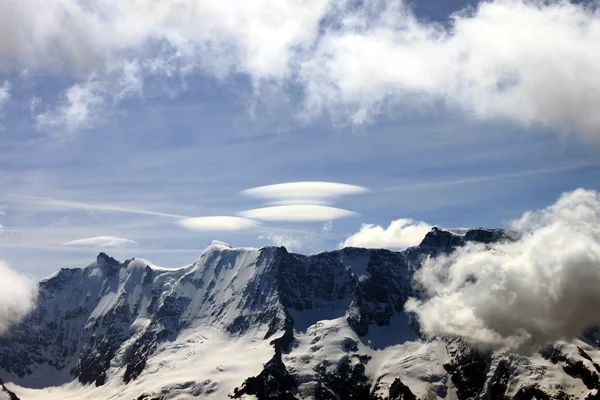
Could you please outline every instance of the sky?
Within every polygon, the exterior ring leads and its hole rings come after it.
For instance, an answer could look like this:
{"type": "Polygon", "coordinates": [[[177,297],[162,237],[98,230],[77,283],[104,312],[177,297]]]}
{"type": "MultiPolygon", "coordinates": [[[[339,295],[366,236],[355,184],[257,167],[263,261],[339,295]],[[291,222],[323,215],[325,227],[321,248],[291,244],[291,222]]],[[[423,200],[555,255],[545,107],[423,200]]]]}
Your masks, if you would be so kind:
{"type": "Polygon", "coordinates": [[[282,245],[293,251],[312,253],[348,245],[397,249],[417,244],[431,227],[507,227],[525,212],[550,206],[564,193],[580,188],[600,190],[600,53],[600,16],[593,3],[494,0],[486,3],[430,0],[408,3],[399,1],[277,0],[244,1],[182,0],[157,4],[149,0],[21,0],[0,1],[0,258],[16,271],[39,279],[63,267],[82,267],[92,262],[101,250],[119,259],[139,257],[168,268],[193,263],[212,240],[221,240],[236,247],[282,245]]]}

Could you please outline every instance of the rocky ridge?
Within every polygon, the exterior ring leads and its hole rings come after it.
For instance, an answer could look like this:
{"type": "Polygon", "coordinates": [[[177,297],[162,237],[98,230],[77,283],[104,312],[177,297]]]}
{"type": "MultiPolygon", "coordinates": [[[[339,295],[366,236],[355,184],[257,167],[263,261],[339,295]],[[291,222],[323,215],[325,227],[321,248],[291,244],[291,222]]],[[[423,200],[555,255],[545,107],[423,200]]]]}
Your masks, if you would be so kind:
{"type": "Polygon", "coordinates": [[[11,383],[15,393],[78,381],[80,398],[97,398],[102,393],[116,391],[115,398],[177,398],[182,396],[275,399],[531,399],[596,398],[600,385],[600,350],[593,332],[577,343],[560,343],[536,355],[497,354],[475,350],[457,339],[424,337],[414,317],[402,311],[407,298],[421,296],[411,278],[424,258],[446,253],[471,241],[489,243],[514,238],[503,230],[474,229],[460,233],[434,228],[419,245],[399,252],[350,248],[308,256],[291,253],[281,246],[256,249],[234,248],[219,242],[212,243],[194,264],[178,269],[162,269],[138,258],[120,262],[102,252],[91,265],[80,269],[64,269],[41,281],[38,308],[0,340],[0,376],[11,383]],[[234,354],[226,353],[232,348],[240,349],[234,354]]]}

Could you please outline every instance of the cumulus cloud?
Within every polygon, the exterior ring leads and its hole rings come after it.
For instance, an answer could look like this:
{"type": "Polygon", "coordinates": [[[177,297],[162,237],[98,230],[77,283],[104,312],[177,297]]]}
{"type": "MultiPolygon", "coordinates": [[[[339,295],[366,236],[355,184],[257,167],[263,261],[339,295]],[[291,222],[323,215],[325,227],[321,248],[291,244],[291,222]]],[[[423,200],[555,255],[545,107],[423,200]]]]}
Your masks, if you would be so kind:
{"type": "Polygon", "coordinates": [[[303,93],[303,117],[325,113],[348,117],[357,124],[368,121],[384,108],[396,111],[426,104],[442,104],[476,118],[508,120],[524,126],[543,125],[563,132],[576,132],[592,140],[599,140],[600,112],[595,105],[600,102],[600,54],[593,50],[600,47],[600,15],[595,2],[581,2],[530,0],[494,0],[482,2],[471,10],[457,13],[447,25],[418,20],[403,0],[370,0],[359,3],[333,0],[278,1],[274,0],[183,0],[158,4],[151,0],[100,0],[92,3],[75,0],[11,0],[0,3],[0,71],[19,73],[26,77],[37,72],[68,74],[78,83],[65,90],[65,98],[56,107],[56,115],[48,114],[41,119],[54,123],[89,118],[105,106],[142,91],[149,78],[169,79],[201,73],[222,79],[239,73],[249,77],[259,96],[273,91],[259,89],[265,85],[275,85],[303,93]],[[77,92],[92,81],[92,87],[77,103],[77,92]]]}
{"type": "Polygon", "coordinates": [[[586,328],[600,325],[600,315],[596,312],[600,306],[600,204],[600,194],[594,191],[579,189],[562,195],[556,203],[545,209],[527,212],[510,225],[521,231],[521,238],[514,242],[485,245],[472,243],[446,256],[426,260],[416,277],[428,296],[425,300],[411,299],[406,306],[407,311],[416,312],[422,327],[428,334],[458,336],[476,345],[496,349],[533,348],[556,340],[576,338],[586,328]]]}
{"type": "Polygon", "coordinates": [[[399,219],[394,221],[386,228],[378,225],[370,224],[363,224],[358,232],[352,235],[339,245],[343,247],[385,248],[391,249],[400,249],[417,245],[421,242],[427,233],[431,230],[432,226],[422,221],[415,221],[411,219],[399,219]]]}
{"type": "Polygon", "coordinates": [[[37,285],[29,278],[13,270],[4,262],[0,260],[0,336],[4,334],[13,325],[18,323],[30,312],[34,309],[37,296],[37,285]]]}
{"type": "Polygon", "coordinates": [[[359,215],[357,213],[343,209],[334,207],[317,205],[287,205],[279,206],[267,207],[243,211],[239,215],[249,218],[267,221],[290,221],[294,222],[313,221],[323,222],[343,218],[359,215]]]}
{"type": "Polygon", "coordinates": [[[89,247],[112,248],[118,248],[125,247],[138,244],[137,242],[132,240],[120,237],[110,236],[99,236],[95,237],[74,240],[64,243],[63,246],[72,247],[89,247]]]}
{"type": "Polygon", "coordinates": [[[234,231],[255,228],[260,225],[258,222],[251,219],[231,216],[211,216],[209,217],[202,217],[188,218],[177,221],[177,224],[188,230],[197,231],[234,231]]]}
{"type": "Polygon", "coordinates": [[[475,10],[455,15],[449,29],[420,21],[400,2],[366,2],[367,6],[349,15],[343,21],[339,29],[327,29],[313,57],[302,65],[301,74],[307,83],[309,104],[317,109],[353,106],[355,121],[364,122],[386,102],[393,107],[441,101],[451,108],[457,108],[477,118],[510,120],[525,126],[540,124],[566,131],[577,131],[597,139],[600,125],[600,112],[593,107],[600,98],[599,55],[589,50],[600,44],[600,15],[597,10],[565,1],[548,2],[542,1],[497,0],[479,3],[475,10]]]}
{"type": "Polygon", "coordinates": [[[264,199],[277,199],[281,202],[277,205],[285,205],[289,202],[298,202],[301,198],[304,203],[311,202],[318,203],[320,199],[330,199],[347,195],[361,194],[369,191],[366,188],[354,185],[330,182],[289,182],[285,183],[263,186],[244,190],[241,194],[264,199]]]}

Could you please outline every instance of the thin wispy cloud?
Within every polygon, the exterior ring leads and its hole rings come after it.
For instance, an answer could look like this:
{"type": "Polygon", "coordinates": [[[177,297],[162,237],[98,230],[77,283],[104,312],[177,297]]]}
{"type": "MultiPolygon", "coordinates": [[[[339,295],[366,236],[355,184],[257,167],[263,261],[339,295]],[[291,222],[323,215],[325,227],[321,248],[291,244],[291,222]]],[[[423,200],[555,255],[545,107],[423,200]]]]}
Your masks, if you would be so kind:
{"type": "Polygon", "coordinates": [[[266,240],[276,246],[281,246],[285,247],[289,251],[293,251],[297,250],[302,247],[304,241],[300,238],[292,235],[286,234],[269,233],[269,234],[259,236],[258,239],[261,240],[266,240]]]}
{"type": "Polygon", "coordinates": [[[572,171],[587,168],[595,168],[600,167],[600,163],[586,163],[584,164],[576,164],[539,169],[527,170],[516,172],[500,174],[495,174],[454,179],[434,181],[414,182],[404,184],[375,190],[374,191],[379,193],[392,192],[412,191],[439,188],[467,185],[486,182],[519,178],[533,177],[541,175],[546,175],[561,172],[572,171]]]}
{"type": "Polygon", "coordinates": [[[10,91],[10,85],[8,81],[5,81],[0,87],[0,111],[1,113],[6,104],[9,100],[11,96],[10,91]]]}
{"type": "Polygon", "coordinates": [[[188,218],[187,216],[175,214],[153,211],[135,207],[127,207],[118,205],[75,201],[55,199],[46,197],[23,195],[11,195],[10,198],[41,207],[45,207],[55,209],[60,209],[93,210],[111,212],[146,215],[169,218],[182,219],[188,218]]]}
{"type": "Polygon", "coordinates": [[[51,109],[43,112],[36,115],[36,124],[38,128],[47,131],[51,131],[57,129],[72,132],[91,126],[102,114],[102,112],[106,106],[106,100],[102,94],[99,85],[91,81],[80,84],[76,84],[67,89],[64,94],[58,105],[51,109]]]}

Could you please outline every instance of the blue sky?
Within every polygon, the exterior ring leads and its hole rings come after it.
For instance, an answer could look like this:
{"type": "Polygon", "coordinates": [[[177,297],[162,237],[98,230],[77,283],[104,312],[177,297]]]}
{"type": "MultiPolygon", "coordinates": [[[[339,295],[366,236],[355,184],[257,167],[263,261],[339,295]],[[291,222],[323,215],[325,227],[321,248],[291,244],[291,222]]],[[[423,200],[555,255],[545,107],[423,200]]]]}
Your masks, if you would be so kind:
{"type": "MultiPolygon", "coordinates": [[[[238,246],[286,245],[299,252],[314,252],[336,248],[365,224],[388,226],[393,220],[408,219],[445,227],[501,227],[524,212],[550,205],[563,193],[581,187],[598,191],[600,184],[598,149],[600,82],[589,49],[600,40],[595,30],[579,28],[581,20],[600,27],[598,14],[575,5],[530,5],[517,1],[497,1],[462,18],[462,26],[448,18],[468,3],[420,1],[410,10],[401,3],[388,2],[344,8],[336,14],[296,16],[295,8],[281,13],[292,19],[281,26],[262,25],[262,8],[239,11],[240,21],[260,20],[251,30],[217,30],[181,32],[169,25],[166,42],[96,40],[106,26],[83,23],[87,14],[71,13],[63,35],[42,29],[63,12],[57,2],[47,2],[48,20],[23,17],[36,1],[26,0],[18,20],[26,28],[28,23],[43,27],[28,48],[16,28],[0,44],[0,82],[7,82],[0,120],[0,225],[0,257],[15,269],[40,278],[62,267],[86,266],[100,250],[120,258],[143,257],[158,265],[173,267],[193,262],[213,238],[238,246]],[[337,197],[329,205],[357,213],[350,217],[320,221],[257,221],[260,225],[238,230],[188,230],[175,222],[187,217],[236,216],[242,211],[264,207],[270,201],[241,194],[243,190],[259,186],[302,181],[338,182],[367,188],[369,192],[337,197]],[[522,44],[496,37],[501,31],[481,31],[481,26],[501,26],[504,17],[516,32],[524,26],[561,35],[557,43],[546,43],[542,37],[525,38],[522,44]],[[329,17],[351,25],[333,31],[331,41],[313,38],[329,17]],[[453,72],[453,52],[465,51],[474,59],[467,74],[453,72]],[[263,41],[290,26],[301,27],[284,47],[263,41]],[[251,39],[258,26],[269,34],[251,39]],[[324,50],[307,50],[322,42],[324,50]]],[[[104,0],[105,9],[88,11],[133,18],[126,5],[104,0]]],[[[140,22],[139,36],[156,34],[140,22]]],[[[175,21],[188,11],[168,11],[175,21]]],[[[222,14],[210,14],[216,25],[222,14]]],[[[313,0],[315,7],[330,2],[313,0]]]]}

